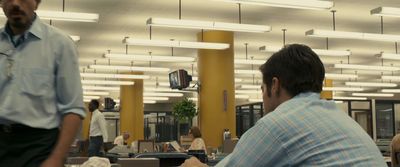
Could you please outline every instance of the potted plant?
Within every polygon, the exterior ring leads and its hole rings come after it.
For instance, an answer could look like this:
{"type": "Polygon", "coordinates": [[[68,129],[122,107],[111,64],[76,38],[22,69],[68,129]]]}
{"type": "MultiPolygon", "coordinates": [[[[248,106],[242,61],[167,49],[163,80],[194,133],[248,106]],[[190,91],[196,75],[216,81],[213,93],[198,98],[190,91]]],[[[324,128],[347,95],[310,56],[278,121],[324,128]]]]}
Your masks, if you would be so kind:
{"type": "Polygon", "coordinates": [[[174,104],[173,109],[173,114],[175,118],[178,122],[178,136],[181,134],[186,134],[192,124],[192,119],[197,115],[196,108],[196,104],[192,101],[186,98],[183,99],[183,100],[174,104]]]}

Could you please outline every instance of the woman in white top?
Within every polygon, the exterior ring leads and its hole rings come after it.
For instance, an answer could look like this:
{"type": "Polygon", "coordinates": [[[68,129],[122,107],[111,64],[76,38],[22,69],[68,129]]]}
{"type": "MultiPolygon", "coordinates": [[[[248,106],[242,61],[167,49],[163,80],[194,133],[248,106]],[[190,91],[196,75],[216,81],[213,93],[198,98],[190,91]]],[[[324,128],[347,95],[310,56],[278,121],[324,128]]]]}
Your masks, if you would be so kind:
{"type": "Polygon", "coordinates": [[[207,155],[207,151],[206,146],[204,141],[201,137],[201,133],[199,128],[195,126],[193,126],[189,131],[189,136],[192,137],[193,140],[189,149],[187,150],[204,150],[207,155]]]}

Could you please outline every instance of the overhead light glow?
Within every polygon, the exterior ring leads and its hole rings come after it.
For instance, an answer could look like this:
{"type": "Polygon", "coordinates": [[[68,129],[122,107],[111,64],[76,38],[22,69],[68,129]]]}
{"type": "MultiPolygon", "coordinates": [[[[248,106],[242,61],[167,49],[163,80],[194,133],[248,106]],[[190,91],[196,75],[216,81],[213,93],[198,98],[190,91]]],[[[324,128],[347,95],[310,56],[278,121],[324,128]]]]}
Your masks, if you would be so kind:
{"type": "Polygon", "coordinates": [[[271,27],[269,26],[262,25],[242,24],[231,23],[217,22],[206,21],[188,20],[176,19],[156,18],[149,18],[147,21],[147,25],[150,26],[165,27],[184,28],[195,29],[216,30],[228,31],[245,32],[249,32],[262,33],[271,31],[271,27]]]}
{"type": "Polygon", "coordinates": [[[381,93],[352,93],[353,96],[359,96],[374,97],[393,97],[394,95],[395,94],[381,93]]]}
{"type": "Polygon", "coordinates": [[[260,90],[235,90],[235,93],[240,94],[260,94],[263,92],[260,90]]]}
{"type": "Polygon", "coordinates": [[[167,72],[171,69],[167,68],[151,67],[146,67],[128,66],[123,66],[105,65],[89,65],[88,68],[93,69],[111,70],[131,71],[149,72],[167,72]]]}
{"type": "MultiPolygon", "coordinates": [[[[238,83],[243,81],[243,79],[237,78],[234,79],[235,83],[238,83]]],[[[198,81],[198,77],[192,77],[192,81],[198,81]]],[[[168,86],[169,86],[169,85],[168,84],[168,86]]]]}
{"type": "Polygon", "coordinates": [[[369,40],[377,41],[396,42],[400,41],[400,35],[384,34],[365,33],[357,32],[353,32],[339,31],[325,30],[313,29],[306,32],[306,36],[316,37],[327,38],[333,38],[350,39],[369,40]]]}
{"type": "Polygon", "coordinates": [[[384,80],[396,81],[400,81],[400,76],[381,76],[381,79],[384,80]]]}
{"type": "Polygon", "coordinates": [[[352,74],[341,74],[329,73],[325,73],[325,78],[330,79],[354,79],[358,78],[358,75],[352,74]]]}
{"type": "Polygon", "coordinates": [[[234,62],[235,64],[239,64],[254,65],[261,65],[267,62],[265,61],[267,60],[263,60],[247,59],[235,59],[234,62]]]}
{"type": "Polygon", "coordinates": [[[302,1],[294,0],[278,0],[280,1],[274,0],[217,0],[215,1],[220,1],[234,3],[248,4],[255,5],[268,6],[275,7],[292,8],[303,9],[322,10],[327,10],[333,7],[334,3],[331,1],[311,0],[300,0],[302,1]]]}
{"type": "Polygon", "coordinates": [[[400,60],[400,54],[390,53],[382,53],[384,52],[381,53],[377,55],[379,58],[393,60],[400,60]]]}
{"type": "Polygon", "coordinates": [[[249,99],[249,102],[263,102],[263,99],[249,99]]]}
{"type": "Polygon", "coordinates": [[[351,69],[361,70],[365,70],[382,71],[396,71],[400,70],[400,68],[399,67],[385,66],[380,66],[364,65],[348,64],[334,64],[334,68],[351,69]]]}
{"type": "Polygon", "coordinates": [[[166,101],[170,99],[167,97],[158,97],[144,96],[143,99],[146,100],[151,100],[162,101],[166,101]]]}
{"type": "Polygon", "coordinates": [[[374,82],[345,82],[345,85],[350,86],[354,86],[369,87],[395,87],[398,85],[394,83],[390,83],[374,82]]]}
{"type": "Polygon", "coordinates": [[[373,9],[370,11],[371,15],[381,16],[394,17],[400,17],[400,8],[386,7],[379,7],[374,9],[373,9]]]}
{"type": "Polygon", "coordinates": [[[364,89],[365,88],[350,87],[323,87],[323,91],[363,91],[364,89]]]}
{"type": "Polygon", "coordinates": [[[150,76],[146,75],[137,75],[121,74],[115,74],[99,73],[81,73],[81,77],[94,78],[106,78],[123,79],[150,79],[150,76]]]}
{"type": "Polygon", "coordinates": [[[400,89],[382,89],[381,92],[386,93],[400,93],[400,89]]]}
{"type": "Polygon", "coordinates": [[[157,102],[153,100],[144,100],[143,103],[146,104],[155,104],[157,102]]]}
{"type": "Polygon", "coordinates": [[[235,70],[235,73],[238,74],[260,74],[261,72],[257,70],[235,70]]]}
{"type": "Polygon", "coordinates": [[[101,97],[99,96],[86,96],[86,95],[82,97],[85,99],[99,99],[101,97]]]}
{"type": "Polygon", "coordinates": [[[120,89],[120,87],[113,87],[97,86],[83,86],[83,88],[82,86],[83,90],[98,90],[113,91],[119,91],[120,89]]]}
{"type": "Polygon", "coordinates": [[[83,95],[92,95],[103,96],[107,96],[111,93],[104,91],[85,91],[84,90],[83,95]]]}
{"type": "Polygon", "coordinates": [[[167,97],[181,97],[184,95],[181,93],[158,93],[148,92],[144,92],[143,95],[146,96],[152,96],[167,97]]]}
{"type": "Polygon", "coordinates": [[[238,88],[241,89],[261,89],[261,85],[239,85],[238,88]]]}
{"type": "Polygon", "coordinates": [[[333,96],[333,99],[338,100],[367,100],[367,98],[365,97],[345,97],[337,96],[333,96]]]}
{"type": "MultiPolygon", "coordinates": [[[[347,56],[351,55],[351,51],[345,50],[332,50],[316,49],[312,49],[317,55],[322,56],[347,56]]],[[[280,47],[271,47],[263,46],[258,49],[262,52],[277,52],[282,48],[280,47]]]]}
{"type": "Polygon", "coordinates": [[[134,85],[134,82],[132,81],[120,81],[104,80],[81,80],[82,84],[87,84],[104,85],[134,85]]]}
{"type": "Polygon", "coordinates": [[[221,43],[201,42],[190,42],[182,41],[162,40],[155,40],[141,39],[137,39],[125,38],[122,42],[128,45],[145,46],[149,46],[168,47],[183,48],[202,49],[209,49],[222,50],[227,49],[231,46],[230,45],[226,43],[221,43]]]}
{"type": "Polygon", "coordinates": [[[165,62],[194,62],[195,60],[195,58],[191,57],[187,57],[169,56],[164,56],[146,55],[127,54],[114,54],[109,53],[111,54],[104,54],[103,57],[113,59],[127,60],[136,61],[146,61],[165,62]]]}
{"type": "Polygon", "coordinates": [[[70,38],[75,42],[80,41],[80,36],[72,35],[70,35],[70,38]]]}

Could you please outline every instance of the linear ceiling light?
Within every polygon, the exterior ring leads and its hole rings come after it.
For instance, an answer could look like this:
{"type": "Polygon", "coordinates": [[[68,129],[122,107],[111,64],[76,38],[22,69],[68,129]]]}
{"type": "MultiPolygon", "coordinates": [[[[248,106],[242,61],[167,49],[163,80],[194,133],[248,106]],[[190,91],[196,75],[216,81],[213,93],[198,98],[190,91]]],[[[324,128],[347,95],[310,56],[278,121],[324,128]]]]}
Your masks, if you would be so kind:
{"type": "Polygon", "coordinates": [[[144,100],[143,103],[146,104],[155,104],[157,102],[153,100],[144,100]]]}
{"type": "Polygon", "coordinates": [[[92,95],[103,96],[107,96],[111,93],[104,91],[85,91],[84,90],[83,95],[92,95]]]}
{"type": "Polygon", "coordinates": [[[238,74],[261,74],[261,72],[257,70],[235,70],[235,73],[238,74]]]}
{"type": "Polygon", "coordinates": [[[134,85],[134,82],[132,81],[119,81],[103,80],[81,80],[82,84],[88,84],[103,85],[134,85]]]}
{"type": "Polygon", "coordinates": [[[383,16],[394,17],[400,17],[400,8],[386,7],[379,7],[374,9],[373,9],[370,11],[371,15],[383,16]]]}
{"type": "Polygon", "coordinates": [[[235,98],[238,99],[249,99],[250,96],[248,95],[235,95],[235,98]]]}
{"type": "Polygon", "coordinates": [[[278,0],[280,1],[274,0],[218,0],[216,1],[221,1],[233,3],[250,4],[254,5],[269,6],[275,7],[292,8],[303,9],[322,10],[327,10],[333,7],[334,5],[335,4],[331,1],[311,0],[300,0],[302,1],[296,0],[278,0]]]}
{"type": "Polygon", "coordinates": [[[168,88],[163,87],[144,87],[144,90],[147,92],[190,92],[188,91],[181,90],[168,88]]]}
{"type": "Polygon", "coordinates": [[[167,72],[171,69],[167,68],[151,67],[146,67],[128,66],[123,66],[105,65],[89,65],[88,68],[93,69],[111,70],[128,71],[132,71],[149,72],[167,72]]]}
{"type": "Polygon", "coordinates": [[[240,94],[261,94],[262,93],[261,90],[235,90],[235,93],[240,94]]]}
{"type": "Polygon", "coordinates": [[[102,56],[106,58],[117,59],[125,60],[140,61],[147,61],[166,62],[194,62],[195,60],[195,58],[191,57],[187,57],[169,56],[164,56],[144,55],[126,54],[105,54],[102,56]]]}
{"type": "Polygon", "coordinates": [[[81,73],[81,77],[96,78],[106,78],[123,79],[150,79],[150,76],[146,75],[137,75],[121,74],[114,74],[98,73],[81,73]]]}
{"type": "Polygon", "coordinates": [[[394,95],[395,94],[380,93],[352,93],[353,96],[362,96],[366,97],[364,96],[371,97],[393,97],[394,95]]]}
{"type": "Polygon", "coordinates": [[[363,91],[364,89],[365,88],[350,87],[323,87],[323,90],[326,91],[363,91]]]}
{"type": "Polygon", "coordinates": [[[345,85],[348,86],[355,86],[370,87],[395,87],[398,85],[394,83],[390,83],[374,82],[345,82],[345,85]]]}
{"type": "Polygon", "coordinates": [[[400,81],[400,76],[381,76],[381,79],[384,80],[399,81],[400,81]]]}
{"type": "Polygon", "coordinates": [[[400,89],[382,89],[381,92],[386,93],[400,93],[400,89]]]}
{"type": "MultiPolygon", "coordinates": [[[[351,51],[345,50],[334,50],[316,49],[312,49],[317,55],[322,56],[348,56],[352,54],[351,51]]],[[[272,47],[262,46],[258,49],[262,52],[277,52],[282,48],[276,47],[272,47]]]]}
{"type": "Polygon", "coordinates": [[[377,41],[396,42],[400,41],[400,35],[384,34],[365,33],[357,32],[336,31],[330,30],[325,30],[313,29],[306,32],[306,36],[316,37],[329,38],[334,38],[351,39],[370,40],[377,41]]]}
{"type": "Polygon", "coordinates": [[[70,35],[70,38],[75,42],[80,41],[80,36],[72,35],[70,35]]]}
{"type": "Polygon", "coordinates": [[[262,25],[242,24],[230,23],[218,22],[206,21],[188,20],[176,19],[156,18],[149,18],[147,21],[147,25],[149,26],[166,27],[183,28],[196,29],[217,30],[229,31],[244,32],[249,32],[262,33],[271,31],[271,27],[269,26],[262,25]]]}
{"type": "MultiPolygon", "coordinates": [[[[242,82],[243,80],[244,79],[236,78],[234,79],[235,83],[242,82]]],[[[192,77],[192,81],[198,81],[198,77],[192,77]]]]}
{"type": "Polygon", "coordinates": [[[146,96],[152,96],[167,97],[181,97],[184,95],[181,93],[158,93],[148,92],[144,92],[143,95],[146,96]]]}
{"type": "Polygon", "coordinates": [[[149,97],[143,97],[144,100],[151,100],[162,101],[166,101],[170,99],[167,97],[153,97],[147,96],[149,97]]]}
{"type": "Polygon", "coordinates": [[[266,61],[267,60],[263,60],[247,59],[235,59],[234,62],[234,64],[239,64],[254,65],[261,65],[265,63],[266,61]]]}
{"type": "Polygon", "coordinates": [[[82,86],[83,90],[104,90],[115,91],[119,91],[120,89],[120,87],[113,87],[97,86],[82,86]]]}
{"type": "MultiPolygon", "coordinates": [[[[86,22],[98,22],[99,18],[99,14],[91,13],[82,13],[70,12],[54,11],[50,11],[38,10],[36,12],[41,19],[50,20],[67,21],[86,22]]],[[[2,8],[0,8],[0,17],[5,17],[5,15],[3,12],[2,8]]]]}
{"type": "Polygon", "coordinates": [[[239,85],[238,88],[241,89],[261,89],[261,85],[239,85]]]}
{"type": "Polygon", "coordinates": [[[226,49],[230,47],[230,44],[222,43],[201,42],[191,42],[181,41],[161,40],[157,40],[139,39],[135,39],[125,38],[122,42],[128,45],[147,46],[169,47],[182,48],[202,49],[209,49],[222,50],[226,49]]]}
{"type": "Polygon", "coordinates": [[[263,99],[249,99],[249,102],[263,102],[263,99]]]}
{"type": "Polygon", "coordinates": [[[379,58],[385,59],[396,60],[400,60],[400,54],[390,53],[383,53],[383,52],[377,55],[379,58]]]}
{"type": "Polygon", "coordinates": [[[170,83],[168,82],[158,82],[158,85],[157,82],[153,81],[154,82],[150,82],[152,81],[148,82],[147,81],[143,83],[145,84],[143,85],[148,86],[160,86],[169,87],[170,85],[170,83]]]}
{"type": "Polygon", "coordinates": [[[396,71],[400,70],[400,68],[399,67],[385,66],[378,66],[364,65],[348,64],[334,64],[334,68],[350,69],[365,70],[383,71],[396,71]]]}
{"type": "Polygon", "coordinates": [[[367,98],[365,97],[345,97],[337,96],[333,96],[333,99],[340,100],[367,100],[367,98]]]}
{"type": "Polygon", "coordinates": [[[341,74],[329,73],[325,73],[325,78],[330,79],[354,79],[358,78],[358,75],[352,74],[341,74]]]}
{"type": "Polygon", "coordinates": [[[82,97],[85,99],[99,99],[101,97],[99,96],[86,96],[86,95],[82,97]]]}

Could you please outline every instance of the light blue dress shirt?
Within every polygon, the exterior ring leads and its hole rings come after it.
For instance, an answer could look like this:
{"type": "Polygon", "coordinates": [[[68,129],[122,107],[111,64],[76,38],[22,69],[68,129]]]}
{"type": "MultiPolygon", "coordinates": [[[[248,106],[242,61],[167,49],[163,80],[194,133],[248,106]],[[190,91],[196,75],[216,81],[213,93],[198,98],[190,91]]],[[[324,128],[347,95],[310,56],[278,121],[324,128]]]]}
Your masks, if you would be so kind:
{"type": "Polygon", "coordinates": [[[368,167],[385,167],[387,166],[379,150],[369,135],[350,117],[344,112],[338,109],[334,102],[319,99],[320,94],[314,93],[302,93],[278,106],[274,111],[268,114],[258,121],[255,126],[248,130],[241,138],[232,153],[220,162],[217,166],[227,166],[232,167],[236,166],[267,167],[313,166],[317,167],[336,166],[340,166],[347,167],[351,166],[368,167]]]}
{"type": "Polygon", "coordinates": [[[83,102],[82,91],[76,47],[71,38],[54,27],[45,24],[40,21],[39,17],[36,17],[29,30],[25,33],[17,40],[12,37],[5,28],[0,29],[0,54],[0,72],[0,124],[18,123],[26,125],[31,127],[49,129],[59,127],[63,115],[70,113],[75,113],[85,118],[85,112],[83,102]]]}

